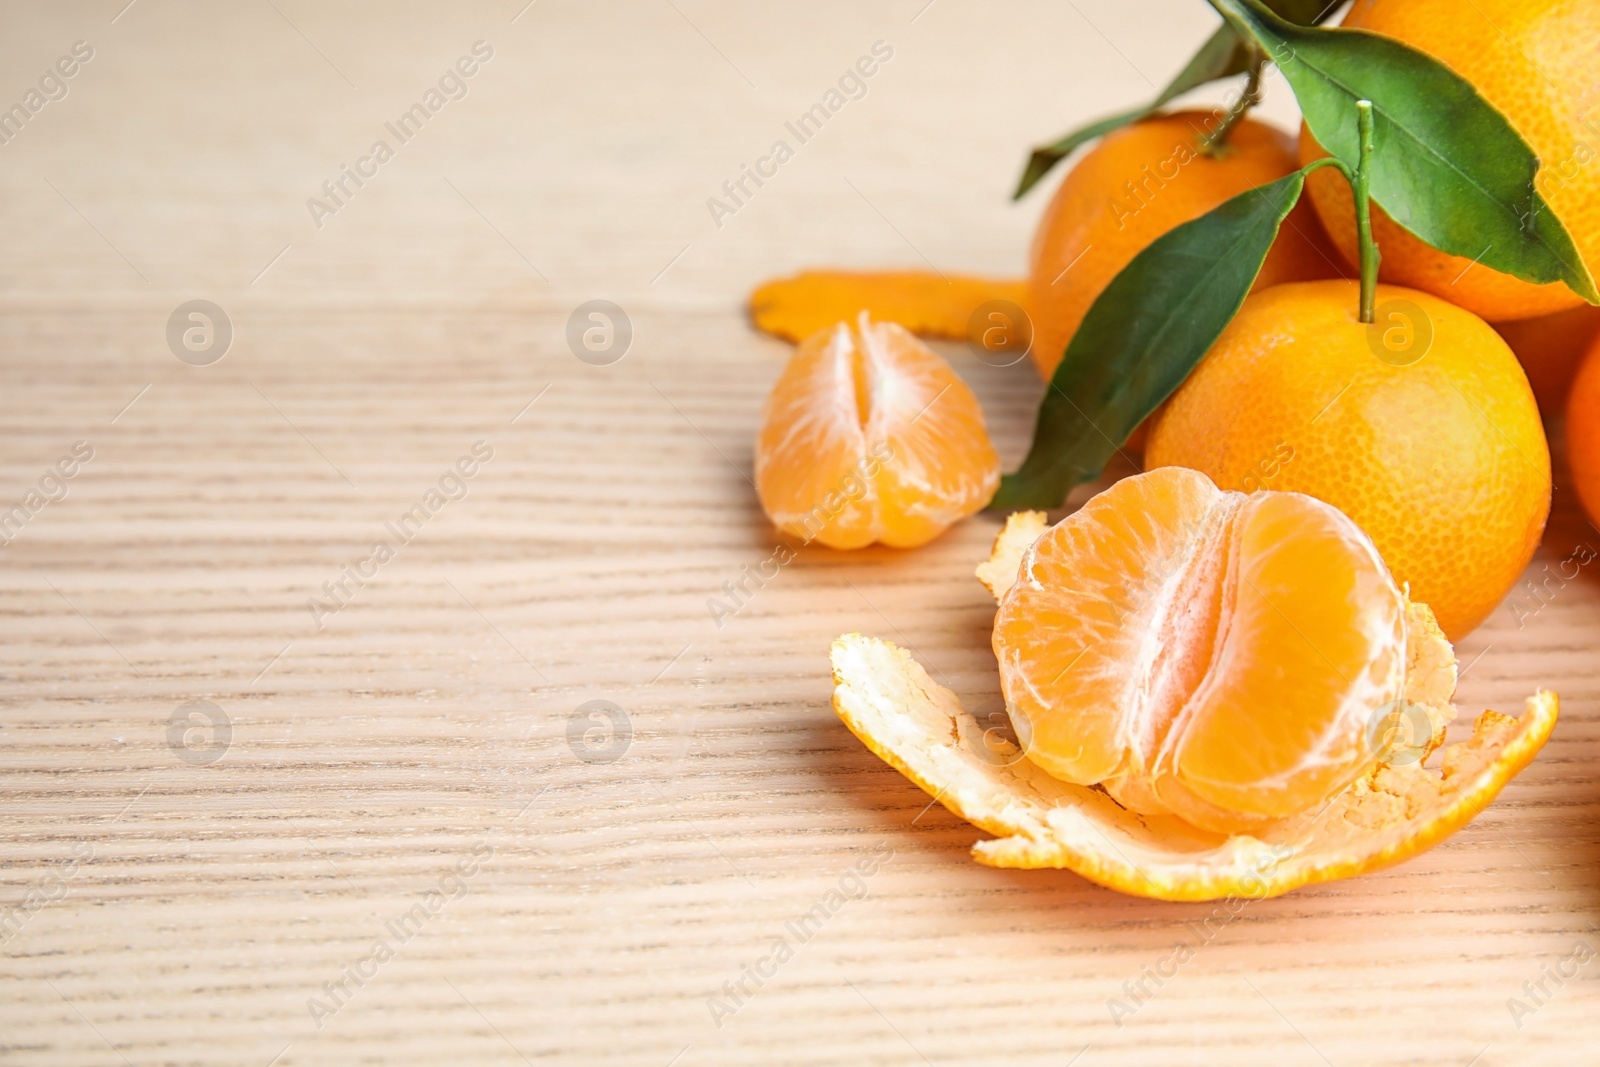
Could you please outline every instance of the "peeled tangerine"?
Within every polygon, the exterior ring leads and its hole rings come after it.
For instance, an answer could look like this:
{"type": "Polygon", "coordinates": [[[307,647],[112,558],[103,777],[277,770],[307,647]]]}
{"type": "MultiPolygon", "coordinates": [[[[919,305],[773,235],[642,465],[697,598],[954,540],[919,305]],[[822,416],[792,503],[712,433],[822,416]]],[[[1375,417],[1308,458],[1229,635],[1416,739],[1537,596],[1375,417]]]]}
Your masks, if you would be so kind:
{"type": "Polygon", "coordinates": [[[755,450],[755,480],[763,510],[780,530],[839,549],[859,548],[877,541],[901,549],[925,544],[955,522],[985,507],[999,483],[999,459],[989,440],[977,398],[941,357],[897,324],[871,322],[864,311],[854,326],[841,322],[810,337],[796,349],[769,397],[755,450]]]}
{"type": "Polygon", "coordinates": [[[1408,602],[1364,533],[1337,509],[1300,493],[1222,491],[1199,472],[1170,467],[1122,480],[1049,530],[1040,512],[1014,514],[979,576],[1000,601],[992,640],[1018,747],[982,728],[905,653],[883,642],[848,634],[834,643],[835,710],[867,745],[963,817],[1000,837],[974,846],[975,858],[996,867],[1064,867],[1124,892],[1175,900],[1268,895],[1381,867],[1422,851],[1471,820],[1540,749],[1558,716],[1555,694],[1536,693],[1520,720],[1485,711],[1468,741],[1445,748],[1436,768],[1427,763],[1454,717],[1455,655],[1425,605],[1408,602]]]}

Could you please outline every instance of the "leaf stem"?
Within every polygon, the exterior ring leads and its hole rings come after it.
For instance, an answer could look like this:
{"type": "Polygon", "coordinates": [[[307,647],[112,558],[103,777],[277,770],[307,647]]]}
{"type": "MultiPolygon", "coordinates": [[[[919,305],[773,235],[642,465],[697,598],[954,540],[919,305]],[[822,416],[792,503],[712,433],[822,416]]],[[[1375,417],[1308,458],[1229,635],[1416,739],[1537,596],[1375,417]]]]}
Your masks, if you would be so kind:
{"type": "Polygon", "coordinates": [[[1262,74],[1266,59],[1265,55],[1257,48],[1252,47],[1246,82],[1240,95],[1218,126],[1200,140],[1199,150],[1203,155],[1214,158],[1224,150],[1231,133],[1251,108],[1260,103],[1262,74]]]}
{"type": "Polygon", "coordinates": [[[1373,117],[1371,101],[1363,99],[1356,102],[1358,117],[1359,149],[1357,164],[1351,182],[1355,203],[1360,273],[1360,322],[1367,324],[1374,323],[1375,286],[1381,254],[1372,236],[1370,213],[1370,161],[1373,151],[1373,117]]]}

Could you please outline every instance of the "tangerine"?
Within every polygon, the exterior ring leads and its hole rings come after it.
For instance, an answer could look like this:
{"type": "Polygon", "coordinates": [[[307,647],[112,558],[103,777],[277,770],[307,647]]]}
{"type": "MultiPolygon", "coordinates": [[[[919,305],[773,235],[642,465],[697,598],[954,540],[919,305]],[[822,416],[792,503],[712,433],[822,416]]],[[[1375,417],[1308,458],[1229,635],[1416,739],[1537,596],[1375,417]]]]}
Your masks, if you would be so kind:
{"type": "Polygon", "coordinates": [[[1548,315],[1498,323],[1494,326],[1516,355],[1526,374],[1541,412],[1549,419],[1565,411],[1568,392],[1579,365],[1594,338],[1600,334],[1600,308],[1585,305],[1548,315]]]}
{"type": "Polygon", "coordinates": [[[857,548],[876,542],[901,548],[923,545],[955,522],[985,507],[999,484],[999,459],[989,439],[977,398],[944,359],[895,323],[873,323],[864,311],[854,325],[841,322],[812,336],[796,348],[768,399],[755,448],[754,478],[763,510],[780,530],[836,548],[857,548]]]}
{"type": "MultiPolygon", "coordinates": [[[[1033,321],[1032,357],[1043,378],[1050,378],[1087,311],[1107,285],[1143,249],[1176,226],[1199,217],[1235,195],[1277,179],[1298,168],[1290,135],[1248,117],[1239,122],[1216,157],[1203,154],[1197,144],[1215,118],[1208,112],[1187,111],[1151,117],[1108,134],[1074,165],[1057,189],[1035,231],[1030,258],[1027,309],[1033,321]]],[[[1259,288],[1290,281],[1341,276],[1343,269],[1329,249],[1313,211],[1300,204],[1287,217],[1254,285],[1259,288]]]]}
{"type": "MultiPolygon", "coordinates": [[[[1529,144],[1542,164],[1535,178],[1536,188],[1566,227],[1582,259],[1593,269],[1600,268],[1600,160],[1596,160],[1593,120],[1586,117],[1595,101],[1595,56],[1600,50],[1600,5],[1590,0],[1475,0],[1466,6],[1451,0],[1356,0],[1342,23],[1398,39],[1438,59],[1472,84],[1529,144]]],[[[1530,283],[1430,247],[1372,205],[1372,233],[1382,250],[1380,278],[1433,293],[1494,322],[1547,314],[1584,303],[1563,282],[1530,283]]],[[[1350,263],[1356,262],[1357,239],[1352,202],[1345,184],[1327,167],[1308,176],[1307,189],[1328,235],[1350,263]]],[[[1302,164],[1327,154],[1302,124],[1299,149],[1302,164]]]]}
{"type": "Polygon", "coordinates": [[[1524,373],[1504,341],[1478,316],[1421,291],[1381,285],[1376,288],[1377,323],[1359,322],[1357,282],[1335,280],[1284,285],[1254,293],[1156,417],[1145,456],[1147,469],[1175,464],[1203,472],[1224,488],[1293,490],[1339,507],[1370,536],[1396,579],[1432,608],[1446,634],[1457,640],[1485,618],[1517,581],[1539,543],[1550,504],[1550,458],[1539,414],[1524,373]]]}
{"type": "Polygon", "coordinates": [[[1125,807],[1142,814],[1175,814],[1192,824],[1218,832],[1244,831],[1325,802],[1374,767],[1379,751],[1365,739],[1369,719],[1403,697],[1407,640],[1404,599],[1368,537],[1349,518],[1322,501],[1295,493],[1221,491],[1204,474],[1178,467],[1165,467],[1117,482],[1036,540],[1023,556],[1014,584],[1000,603],[992,637],[1006,703],[1026,755],[1055,777],[1082,785],[1102,785],[1125,807]]]}
{"type": "MultiPolygon", "coordinates": [[[[1126,808],[1101,787],[1077,785],[1051,774],[994,726],[980,722],[902,648],[859,634],[844,634],[831,645],[835,712],[866,746],[950,811],[996,837],[972,845],[972,858],[985,865],[1006,868],[1064,868],[1121,892],[1167,900],[1262,899],[1306,885],[1373,871],[1413,856],[1465,826],[1530,761],[1549,737],[1560,711],[1556,694],[1540,691],[1530,698],[1520,719],[1487,710],[1475,719],[1470,738],[1431,758],[1443,725],[1456,715],[1449,702],[1457,671],[1454,655],[1424,604],[1406,604],[1403,705],[1396,716],[1379,707],[1370,725],[1404,727],[1391,733],[1366,732],[1380,750],[1375,767],[1315,808],[1252,825],[1249,834],[1208,831],[1174,814],[1141,814],[1126,808]]],[[[1317,736],[1350,739],[1346,731],[1325,731],[1328,690],[1319,689],[1305,710],[1273,690],[1269,707],[1255,705],[1253,685],[1240,691],[1252,699],[1239,705],[1241,731],[1194,762],[1230,781],[1259,777],[1264,761],[1314,749],[1317,736]]],[[[1013,593],[1024,581],[1057,576],[1022,564],[1029,555],[1059,555],[1063,542],[1090,549],[1081,560],[1095,571],[1098,546],[1117,545],[1121,555],[1141,557],[1140,549],[1116,537],[1052,536],[1040,511],[1012,514],[978,574],[999,601],[1042,592],[1013,593]],[[1041,538],[1052,539],[1048,549],[1032,552],[1041,538]]],[[[1319,544],[1338,521],[1304,500],[1284,508],[1293,551],[1331,552],[1357,572],[1377,576],[1358,538],[1319,544]]],[[[1101,515],[1079,526],[1123,527],[1143,539],[1140,508],[1159,493],[1137,483],[1122,491],[1125,508],[1100,504],[1101,515]]],[[[1265,569],[1290,582],[1290,606],[1297,612],[1320,598],[1315,577],[1269,564],[1265,569]]],[[[1167,480],[1210,510],[1217,491],[1159,470],[1142,478],[1167,480]]],[[[1195,616],[1166,613],[1156,629],[1193,633],[1195,616]]],[[[1213,657],[1213,677],[1229,683],[1242,663],[1213,657]]],[[[1234,629],[1224,646],[1255,649],[1255,633],[1234,629]]],[[[1269,508],[1220,493],[1236,522],[1248,507],[1269,508]]],[[[1387,619],[1391,587],[1379,581],[1377,618],[1387,619]]],[[[1266,796],[1315,795],[1321,788],[1284,790],[1268,785],[1266,796]]],[[[1090,734],[1114,708],[1087,708],[1090,734]]],[[[1365,647],[1389,649],[1388,637],[1373,629],[1365,647]]],[[[1346,651],[1364,644],[1361,636],[1342,635],[1337,646],[1346,651]]],[[[1149,661],[1126,663],[1128,672],[1149,671],[1149,661]]],[[[1270,620],[1264,633],[1285,634],[1282,624],[1270,620]]],[[[1192,728],[1175,719],[1167,734],[1192,728]]],[[[1038,645],[1048,636],[1028,633],[1025,639],[1038,645]]],[[[1068,637],[1083,633],[1068,619],[1068,637]]],[[[1153,706],[1135,692],[1135,706],[1153,706]]],[[[1290,670],[1304,659],[1289,657],[1290,670]]]]}
{"type": "Polygon", "coordinates": [[[1600,336],[1596,336],[1586,352],[1573,382],[1566,409],[1566,451],[1572,478],[1580,500],[1591,521],[1600,524],[1600,336]]]}

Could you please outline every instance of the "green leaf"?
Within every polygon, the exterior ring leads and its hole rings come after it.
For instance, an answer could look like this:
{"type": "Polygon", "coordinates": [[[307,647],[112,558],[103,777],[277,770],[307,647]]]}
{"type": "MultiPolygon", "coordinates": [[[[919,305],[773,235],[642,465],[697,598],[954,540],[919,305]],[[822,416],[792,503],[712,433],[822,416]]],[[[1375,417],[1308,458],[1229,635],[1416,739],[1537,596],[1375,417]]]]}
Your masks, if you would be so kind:
{"type": "Polygon", "coordinates": [[[1345,0],[1284,0],[1266,0],[1267,7],[1290,22],[1304,26],[1317,25],[1327,20],[1340,8],[1344,6],[1345,0]]]}
{"type": "Polygon", "coordinates": [[[1033,443],[1021,469],[1004,477],[990,507],[1058,508],[1074,484],[1094,478],[1134,428],[1183,382],[1244,302],[1285,217],[1301,195],[1305,172],[1298,172],[1233,197],[1206,214],[1169,231],[1137,254],[1096,299],[1069,344],[1040,406],[1033,443]]]}
{"type": "Polygon", "coordinates": [[[1370,169],[1372,198],[1401,226],[1436,248],[1536,284],[1560,280],[1591,303],[1600,303],[1600,292],[1561,222],[1533,186],[1540,161],[1508,121],[1465,80],[1440,62],[1396,40],[1358,29],[1311,28],[1291,24],[1255,0],[1210,0],[1237,32],[1256,42],[1274,59],[1296,96],[1312,134],[1331,153],[1353,168],[1359,156],[1355,100],[1370,99],[1374,106],[1374,150],[1370,169]]]}
{"type": "MultiPolygon", "coordinates": [[[[1186,66],[1150,103],[1126,110],[1076,129],[1050,144],[1033,149],[1012,199],[1020,199],[1059,162],[1085,143],[1152,114],[1173,100],[1209,82],[1246,72],[1249,67],[1251,52],[1226,20],[1201,47],[1186,66]]],[[[1325,19],[1343,4],[1342,0],[1269,0],[1271,7],[1290,21],[1310,25],[1325,19]]]]}
{"type": "Polygon", "coordinates": [[[1225,22],[1201,47],[1189,63],[1150,103],[1127,110],[1076,129],[1053,143],[1034,148],[1012,199],[1020,199],[1060,161],[1087,142],[1151,114],[1175,98],[1211,81],[1244,72],[1248,66],[1249,52],[1234,31],[1225,22]]]}

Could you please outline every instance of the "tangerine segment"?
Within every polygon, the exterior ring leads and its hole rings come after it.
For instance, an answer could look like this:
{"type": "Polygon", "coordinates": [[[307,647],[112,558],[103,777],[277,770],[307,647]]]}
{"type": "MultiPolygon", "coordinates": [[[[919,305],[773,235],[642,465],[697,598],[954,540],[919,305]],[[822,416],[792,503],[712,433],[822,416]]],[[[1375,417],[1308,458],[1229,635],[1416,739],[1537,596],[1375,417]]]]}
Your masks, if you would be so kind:
{"type": "MultiPolygon", "coordinates": [[[[1421,761],[1379,766],[1324,808],[1267,824],[1250,836],[1207,832],[1173,816],[1135,815],[1100,790],[1055,779],[1006,742],[984,744],[985,731],[950,690],[934,682],[907,652],[888,642],[848,633],[831,645],[834,711],[866,746],[957,816],[996,836],[973,845],[972,858],[992,867],[1069,869],[1093,882],[1132,895],[1175,901],[1273,897],[1305,885],[1341,879],[1389,866],[1430,848],[1473,819],[1536,754],[1555,725],[1560,706],[1555,694],[1542,690],[1529,699],[1520,719],[1485,711],[1476,721],[1471,739],[1445,748],[1435,768],[1421,761]]],[[[1410,657],[1425,664],[1453,658],[1438,628],[1414,627],[1410,657]]],[[[1408,697],[1443,700],[1436,691],[1414,691],[1408,682],[1408,697]]],[[[1433,685],[1451,672],[1424,671],[1433,685]]]]}
{"type": "Polygon", "coordinates": [[[857,377],[858,354],[850,330],[841,323],[834,330],[821,332],[796,349],[768,400],[755,453],[755,478],[763,509],[777,527],[838,548],[858,548],[873,541],[877,506],[873,466],[869,466],[865,421],[858,412],[857,377]]]}
{"type": "Polygon", "coordinates": [[[1227,492],[1187,468],[1164,468],[1120,481],[1038,538],[1022,557],[1016,582],[1002,599],[992,635],[1003,691],[1028,757],[1056,777],[1081,785],[1101,784],[1124,805],[1143,814],[1175,814],[1198,826],[1223,832],[1242,830],[1319,805],[1370,770],[1378,755],[1364,728],[1375,712],[1403,696],[1406,660],[1406,604],[1368,538],[1338,510],[1301,494],[1227,492]]]}
{"type": "MultiPolygon", "coordinates": [[[[1430,722],[1429,736],[1425,739],[1411,737],[1412,755],[1425,759],[1443,743],[1444,731],[1456,714],[1448,702],[1457,684],[1457,664],[1452,647],[1428,605],[1408,601],[1406,608],[1407,641],[1404,702],[1406,707],[1422,711],[1430,722]]],[[[978,567],[975,573],[999,605],[1016,582],[1026,552],[1049,528],[1045,512],[1021,510],[1010,515],[993,545],[990,558],[978,567]]],[[[1415,715],[1407,715],[1407,727],[1421,726],[1415,715]]]]}
{"type": "Polygon", "coordinates": [[[1327,504],[1299,494],[1263,492],[1244,498],[1236,524],[1228,580],[1213,660],[1172,729],[1156,773],[1156,789],[1180,815],[1190,809],[1185,794],[1230,811],[1272,818],[1287,817],[1340,791],[1375,762],[1377,753],[1365,734],[1373,712],[1400,697],[1405,675],[1405,603],[1369,539],[1345,516],[1327,504]]]}
{"type": "Polygon", "coordinates": [[[896,547],[913,547],[931,540],[954,522],[985,507],[999,483],[999,459],[990,442],[977,398],[943,359],[895,323],[872,323],[864,311],[853,327],[841,322],[812,336],[797,348],[770,395],[755,449],[755,480],[764,512],[781,530],[837,548],[858,548],[877,541],[896,547]]]}
{"type": "MultiPolygon", "coordinates": [[[[1171,687],[1152,686],[1163,616],[1177,598],[1179,573],[1197,564],[1185,591],[1204,596],[1203,586],[1221,587],[1214,563],[1220,558],[1215,546],[1202,551],[1199,543],[1221,537],[1229,498],[1203,477],[1172,469],[1121,480],[1036,540],[1022,557],[1017,581],[1002,603],[995,622],[993,644],[1011,717],[1032,759],[1053,775],[1080,784],[1099,783],[1155,756],[1157,718],[1171,719],[1171,687]]],[[[1204,613],[1206,629],[1215,631],[1214,610],[1204,613]]]]}
{"type": "Polygon", "coordinates": [[[840,320],[849,320],[864,310],[880,321],[894,322],[919,335],[957,340],[968,337],[969,321],[976,308],[995,300],[1022,306],[1026,296],[1026,281],[957,275],[946,276],[932,272],[862,272],[807,270],[790,277],[768,280],[751,293],[748,306],[756,328],[796,343],[840,320]]]}

